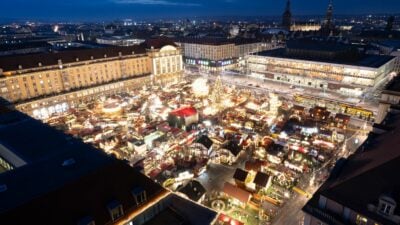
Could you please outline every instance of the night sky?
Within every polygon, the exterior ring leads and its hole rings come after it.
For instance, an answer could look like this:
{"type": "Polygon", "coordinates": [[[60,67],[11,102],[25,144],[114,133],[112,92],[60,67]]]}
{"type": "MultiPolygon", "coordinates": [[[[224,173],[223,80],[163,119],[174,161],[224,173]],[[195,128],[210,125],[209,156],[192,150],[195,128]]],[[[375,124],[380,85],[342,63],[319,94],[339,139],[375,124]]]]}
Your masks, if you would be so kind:
{"type": "MultiPolygon", "coordinates": [[[[122,18],[128,18],[139,19],[176,18],[183,17],[188,18],[214,16],[269,16],[282,15],[286,0],[2,0],[0,4],[2,8],[0,18],[25,19],[73,20],[102,20],[122,18]]],[[[400,0],[334,0],[334,8],[335,14],[355,14],[378,13],[400,13],[400,0]]],[[[292,0],[292,10],[295,15],[320,15],[324,14],[329,0],[292,0]]]]}

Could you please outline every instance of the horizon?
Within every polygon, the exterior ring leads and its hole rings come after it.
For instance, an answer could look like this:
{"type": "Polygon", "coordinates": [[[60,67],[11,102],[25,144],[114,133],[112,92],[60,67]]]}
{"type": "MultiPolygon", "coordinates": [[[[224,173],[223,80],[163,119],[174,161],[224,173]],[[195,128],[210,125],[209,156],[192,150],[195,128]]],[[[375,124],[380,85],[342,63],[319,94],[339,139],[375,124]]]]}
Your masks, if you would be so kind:
{"type": "MultiPolygon", "coordinates": [[[[109,21],[127,18],[138,20],[150,20],[169,19],[174,20],[188,18],[246,18],[264,18],[281,16],[284,9],[286,0],[267,0],[263,1],[259,0],[254,1],[250,4],[246,4],[245,0],[194,0],[190,1],[176,0],[98,0],[94,1],[84,0],[59,1],[45,0],[40,1],[38,0],[15,0],[3,3],[3,13],[0,18],[0,21],[49,21],[53,22],[57,21],[74,22],[81,21],[94,22],[109,21]],[[16,11],[15,8],[21,5],[26,6],[16,11]],[[174,11],[172,16],[170,11],[174,11]]],[[[400,10],[400,1],[394,0],[385,0],[378,2],[374,0],[334,0],[334,16],[359,16],[372,14],[375,15],[388,15],[399,14],[400,10]],[[350,10],[356,7],[356,11],[350,10]]],[[[312,16],[317,17],[324,16],[328,5],[328,0],[292,0],[291,9],[294,18],[312,16]]]]}

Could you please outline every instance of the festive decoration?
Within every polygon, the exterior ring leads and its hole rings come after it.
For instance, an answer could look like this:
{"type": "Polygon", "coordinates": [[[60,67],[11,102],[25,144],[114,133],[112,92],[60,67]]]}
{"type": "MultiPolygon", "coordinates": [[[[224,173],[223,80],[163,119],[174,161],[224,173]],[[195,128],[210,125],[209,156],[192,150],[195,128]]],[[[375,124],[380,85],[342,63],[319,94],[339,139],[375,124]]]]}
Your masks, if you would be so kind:
{"type": "Polygon", "coordinates": [[[203,97],[208,95],[209,93],[209,87],[207,83],[207,80],[203,78],[198,78],[200,79],[196,79],[192,84],[192,89],[194,94],[198,97],[203,97]]]}
{"type": "Polygon", "coordinates": [[[278,109],[282,104],[282,103],[279,99],[278,95],[274,93],[271,93],[269,94],[270,98],[270,108],[269,112],[273,115],[277,115],[278,113],[278,109]]]}
{"type": "Polygon", "coordinates": [[[216,104],[220,104],[222,99],[223,92],[223,88],[220,75],[218,76],[216,80],[212,91],[211,98],[210,98],[213,103],[216,104]]]}

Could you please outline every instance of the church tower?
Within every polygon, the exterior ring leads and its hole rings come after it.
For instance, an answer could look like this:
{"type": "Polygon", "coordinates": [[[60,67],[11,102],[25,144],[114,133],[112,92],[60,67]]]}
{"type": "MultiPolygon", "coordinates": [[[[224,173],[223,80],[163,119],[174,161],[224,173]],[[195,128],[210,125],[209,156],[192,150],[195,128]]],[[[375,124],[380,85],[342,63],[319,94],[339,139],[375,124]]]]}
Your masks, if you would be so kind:
{"type": "Polygon", "coordinates": [[[321,26],[321,30],[320,31],[321,35],[328,36],[333,35],[334,32],[335,34],[335,26],[333,20],[333,4],[332,0],[329,0],[328,8],[327,9],[326,16],[321,26]]]}
{"type": "Polygon", "coordinates": [[[324,23],[324,26],[326,30],[331,30],[329,31],[333,30],[334,26],[333,21],[333,4],[332,0],[330,0],[329,3],[327,11],[326,16],[324,23]]]}
{"type": "Polygon", "coordinates": [[[291,6],[290,0],[287,0],[286,7],[286,8],[283,14],[282,19],[282,27],[288,30],[289,31],[290,31],[291,23],[292,19],[291,6]]]}

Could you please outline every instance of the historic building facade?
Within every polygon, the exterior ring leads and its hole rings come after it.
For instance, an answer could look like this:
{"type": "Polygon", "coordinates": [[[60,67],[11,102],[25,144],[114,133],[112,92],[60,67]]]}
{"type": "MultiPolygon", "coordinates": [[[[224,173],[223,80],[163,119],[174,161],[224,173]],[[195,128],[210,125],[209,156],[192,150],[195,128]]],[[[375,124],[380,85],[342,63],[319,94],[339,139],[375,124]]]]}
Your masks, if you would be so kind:
{"type": "Polygon", "coordinates": [[[180,77],[183,71],[181,50],[172,42],[165,40],[150,40],[141,45],[126,47],[118,47],[69,51],[57,53],[46,53],[40,54],[3,57],[0,61],[0,96],[15,104],[17,108],[38,118],[42,118],[55,112],[62,112],[88,98],[94,98],[102,94],[109,94],[144,85],[151,82],[169,82],[180,77]]]}

